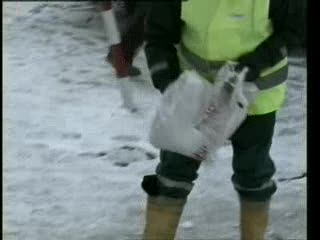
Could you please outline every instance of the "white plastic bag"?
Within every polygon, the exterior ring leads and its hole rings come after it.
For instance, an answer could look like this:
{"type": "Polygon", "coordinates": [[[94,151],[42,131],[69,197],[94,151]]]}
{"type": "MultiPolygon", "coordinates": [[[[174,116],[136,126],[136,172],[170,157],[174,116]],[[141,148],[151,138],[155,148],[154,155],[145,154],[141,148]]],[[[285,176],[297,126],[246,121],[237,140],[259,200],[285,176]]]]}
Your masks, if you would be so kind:
{"type": "Polygon", "coordinates": [[[157,111],[151,127],[150,136],[149,134],[151,144],[158,148],[178,153],[201,160],[206,159],[196,154],[205,149],[210,153],[212,153],[222,146],[225,142],[239,126],[245,118],[247,114],[248,100],[244,97],[242,87],[245,70],[239,75],[234,72],[231,65],[227,65],[217,73],[217,79],[213,85],[204,79],[196,71],[186,71],[172,84],[167,89],[164,93],[161,100],[160,106],[157,111]]]}

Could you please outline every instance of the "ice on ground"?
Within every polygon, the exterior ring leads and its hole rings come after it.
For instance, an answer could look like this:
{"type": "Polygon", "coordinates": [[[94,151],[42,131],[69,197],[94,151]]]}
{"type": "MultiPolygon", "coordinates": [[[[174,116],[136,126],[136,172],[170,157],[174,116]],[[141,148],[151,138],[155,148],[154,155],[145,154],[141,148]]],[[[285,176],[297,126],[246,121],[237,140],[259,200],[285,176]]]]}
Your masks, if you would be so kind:
{"type": "MultiPolygon", "coordinates": [[[[96,15],[87,2],[4,2],[3,38],[4,42],[4,76],[3,89],[4,123],[3,200],[4,240],[25,240],[71,240],[139,239],[143,230],[146,196],[140,187],[143,175],[153,173],[159,160],[158,151],[149,144],[147,139],[148,131],[155,108],[159,101],[159,93],[152,89],[143,53],[139,54],[135,63],[143,69],[142,81],[136,81],[137,90],[136,95],[140,110],[133,114],[121,108],[121,100],[113,70],[104,61],[108,43],[103,31],[101,19],[96,15]]],[[[214,162],[205,162],[199,171],[200,175],[184,212],[178,234],[181,239],[239,239],[237,196],[230,183],[232,150],[227,144],[219,152],[214,162]]],[[[305,165],[306,155],[305,151],[306,107],[305,102],[306,72],[304,59],[291,59],[288,99],[278,118],[272,150],[272,155],[277,166],[276,178],[295,176],[306,170],[305,165]]],[[[306,179],[278,183],[278,190],[271,207],[271,223],[267,239],[306,239],[306,179]]]]}

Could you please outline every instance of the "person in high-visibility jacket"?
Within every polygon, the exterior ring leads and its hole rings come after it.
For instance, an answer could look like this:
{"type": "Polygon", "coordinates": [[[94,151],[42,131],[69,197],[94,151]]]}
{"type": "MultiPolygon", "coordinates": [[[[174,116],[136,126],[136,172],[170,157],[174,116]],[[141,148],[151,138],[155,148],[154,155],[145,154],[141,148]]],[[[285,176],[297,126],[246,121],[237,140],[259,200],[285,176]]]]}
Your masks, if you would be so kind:
{"type": "MultiPolygon", "coordinates": [[[[242,240],[260,240],[264,238],[268,222],[268,209],[271,197],[276,191],[276,183],[272,178],[275,172],[275,165],[270,155],[270,151],[276,118],[276,113],[281,107],[284,102],[286,93],[286,82],[288,71],[287,46],[291,47],[299,44],[299,37],[301,28],[299,24],[303,15],[298,0],[185,0],[174,0],[167,2],[152,3],[148,14],[145,33],[146,43],[145,49],[147,60],[154,86],[162,92],[176,79],[184,69],[194,69],[209,81],[214,83],[215,73],[228,61],[235,61],[239,70],[245,67],[249,68],[245,80],[255,83],[260,91],[255,101],[251,104],[247,118],[237,130],[230,139],[233,147],[233,169],[232,182],[240,200],[240,227],[242,240]]],[[[183,208],[191,191],[201,163],[197,160],[172,152],[161,150],[160,155],[160,162],[156,169],[156,174],[144,176],[142,183],[142,187],[148,195],[144,239],[163,239],[170,240],[174,238],[183,208]]]]}

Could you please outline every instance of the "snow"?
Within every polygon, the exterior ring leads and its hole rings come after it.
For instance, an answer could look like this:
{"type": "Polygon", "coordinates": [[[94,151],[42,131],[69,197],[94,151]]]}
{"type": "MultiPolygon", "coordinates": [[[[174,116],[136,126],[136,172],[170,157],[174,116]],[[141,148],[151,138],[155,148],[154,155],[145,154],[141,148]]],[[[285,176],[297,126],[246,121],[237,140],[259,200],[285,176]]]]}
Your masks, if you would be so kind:
{"type": "MultiPolygon", "coordinates": [[[[143,52],[138,55],[135,63],[143,69],[142,79],[134,81],[136,98],[139,108],[138,112],[132,113],[121,107],[120,93],[112,68],[103,61],[108,45],[100,18],[89,6],[87,2],[4,2],[3,38],[4,42],[3,64],[4,68],[3,96],[4,144],[3,178],[4,182],[3,200],[4,240],[43,240],[84,239],[88,240],[123,239],[141,239],[144,221],[146,195],[140,188],[142,177],[147,174],[152,174],[159,160],[158,151],[148,143],[148,131],[161,95],[151,86],[143,52]]],[[[232,148],[227,145],[218,152],[215,160],[204,163],[199,171],[200,175],[192,192],[182,218],[178,234],[180,239],[239,239],[238,210],[237,196],[230,181],[232,148]]],[[[305,59],[291,59],[288,99],[283,110],[279,113],[272,150],[277,169],[275,178],[296,176],[306,171],[306,78],[305,59]]],[[[271,206],[271,222],[266,239],[306,239],[306,178],[278,183],[278,189],[271,206]]]]}

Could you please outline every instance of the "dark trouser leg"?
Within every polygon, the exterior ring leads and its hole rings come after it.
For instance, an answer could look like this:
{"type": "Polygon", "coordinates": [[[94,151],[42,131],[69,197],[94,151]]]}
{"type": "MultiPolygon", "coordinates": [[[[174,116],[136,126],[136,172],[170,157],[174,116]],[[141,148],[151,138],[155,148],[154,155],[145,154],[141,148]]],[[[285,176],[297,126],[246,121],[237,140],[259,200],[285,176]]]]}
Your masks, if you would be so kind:
{"type": "Polygon", "coordinates": [[[150,240],[161,239],[172,240],[175,238],[176,232],[185,203],[188,195],[191,191],[193,186],[193,182],[197,177],[197,171],[200,165],[199,161],[172,152],[164,151],[160,151],[160,162],[157,167],[155,175],[145,176],[142,183],[142,187],[148,194],[146,217],[146,223],[144,233],[144,240],[150,240]]]}
{"type": "Polygon", "coordinates": [[[161,150],[160,155],[160,162],[156,169],[156,175],[145,176],[142,184],[143,188],[149,195],[154,196],[160,195],[168,197],[173,198],[185,199],[191,191],[193,186],[193,181],[198,177],[197,171],[200,166],[200,162],[197,160],[175,153],[161,150]]]}
{"type": "Polygon", "coordinates": [[[138,50],[142,45],[144,40],[144,17],[142,16],[137,18],[135,18],[133,23],[129,23],[131,24],[127,32],[123,33],[121,37],[121,44],[124,50],[126,59],[130,64],[132,63],[133,59],[136,54],[138,50]]]}
{"type": "Polygon", "coordinates": [[[257,116],[249,116],[246,120],[231,138],[234,152],[233,163],[233,167],[234,173],[232,177],[232,181],[236,190],[239,194],[240,198],[240,220],[241,240],[263,240],[268,223],[269,209],[269,205],[270,199],[276,190],[276,184],[271,178],[275,172],[275,167],[270,155],[270,150],[273,134],[275,122],[275,112],[257,116]]]}
{"type": "Polygon", "coordinates": [[[274,130],[275,120],[275,112],[272,113],[261,115],[248,116],[246,120],[234,134],[231,139],[234,152],[233,159],[233,167],[234,173],[232,177],[232,181],[236,190],[239,194],[241,198],[254,201],[264,201],[269,199],[276,190],[275,182],[271,180],[271,179],[275,172],[275,167],[270,155],[270,149],[274,130]]]}
{"type": "Polygon", "coordinates": [[[133,61],[134,58],[137,53],[139,48],[143,45],[144,37],[144,16],[140,16],[132,20],[134,21],[129,28],[127,32],[123,34],[122,38],[121,45],[123,48],[125,55],[126,59],[129,63],[130,65],[129,72],[129,76],[137,76],[141,74],[141,73],[140,69],[132,65],[133,61]]]}

